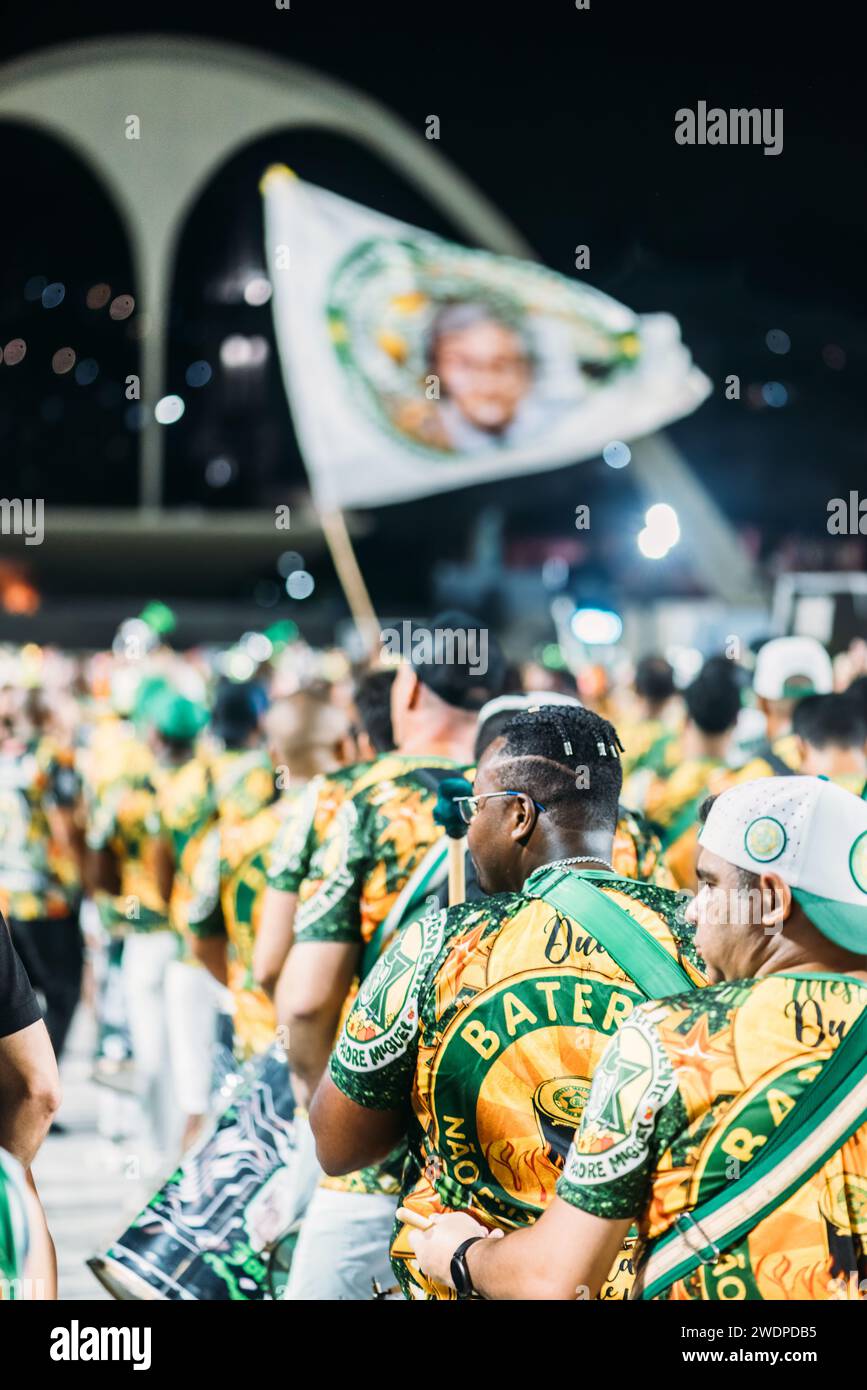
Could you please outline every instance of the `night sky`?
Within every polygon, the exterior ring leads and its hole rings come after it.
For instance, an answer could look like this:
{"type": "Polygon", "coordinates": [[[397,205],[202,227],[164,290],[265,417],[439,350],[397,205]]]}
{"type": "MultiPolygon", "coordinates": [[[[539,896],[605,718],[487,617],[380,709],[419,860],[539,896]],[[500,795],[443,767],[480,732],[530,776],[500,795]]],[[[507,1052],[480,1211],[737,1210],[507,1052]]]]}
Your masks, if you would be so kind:
{"type": "MultiPolygon", "coordinates": [[[[717,385],[712,400],[670,432],[725,512],[766,560],[781,551],[823,563],[827,500],[863,483],[867,430],[863,387],[867,348],[867,221],[863,161],[865,126],[858,47],[843,5],[626,5],[595,0],[585,13],[566,0],[510,8],[490,3],[394,6],[293,0],[289,12],[259,0],[224,9],[180,3],[18,7],[6,11],[0,44],[5,59],[78,38],[137,33],[207,34],[307,64],[372,94],[421,133],[430,112],[441,117],[441,150],[504,211],[544,262],[569,276],[578,242],[591,246],[590,282],[639,311],[673,312],[698,363],[717,385]],[[674,111],[702,100],[719,107],[783,107],[784,151],[775,159],[754,148],[683,148],[674,142],[674,111]],[[729,372],[741,376],[742,400],[725,401],[721,383],[729,372]],[[770,381],[784,386],[785,406],[766,405],[760,388],[770,381]],[[792,347],[780,355],[766,345],[769,330],[783,330],[792,347]]],[[[5,496],[42,496],[56,504],[133,504],[136,494],[136,435],[119,385],[136,362],[135,326],[87,311],[82,296],[98,280],[135,295],[127,251],[113,211],[73,159],[34,131],[0,126],[5,209],[0,230],[0,336],[28,340],[26,361],[0,370],[0,430],[5,496]],[[47,367],[60,336],[100,364],[98,380],[84,385],[47,367]],[[67,302],[51,312],[23,298],[27,278],[41,274],[68,285],[67,302]]],[[[232,508],[272,505],[304,482],[273,349],[269,310],[220,302],[219,285],[262,246],[258,176],[271,160],[285,160],[311,180],[440,232],[454,231],[374,158],[331,136],[296,131],[249,148],[224,167],[191,215],[177,261],[170,350],[170,390],[182,390],[187,364],[203,358],[216,366],[209,386],[187,393],[188,413],[169,433],[167,503],[232,508]],[[258,387],[242,398],[228,390],[218,363],[219,342],[230,332],[263,334],[272,350],[258,387]],[[229,481],[214,487],[213,459],[228,460],[229,481]]],[[[532,553],[538,537],[570,539],[576,501],[595,505],[596,565],[630,581],[641,507],[627,470],[615,473],[598,460],[544,476],[471,489],[459,496],[379,510],[360,552],[374,592],[423,600],[432,565],[466,556],[475,521],[485,508],[502,507],[510,554],[532,553]]]]}

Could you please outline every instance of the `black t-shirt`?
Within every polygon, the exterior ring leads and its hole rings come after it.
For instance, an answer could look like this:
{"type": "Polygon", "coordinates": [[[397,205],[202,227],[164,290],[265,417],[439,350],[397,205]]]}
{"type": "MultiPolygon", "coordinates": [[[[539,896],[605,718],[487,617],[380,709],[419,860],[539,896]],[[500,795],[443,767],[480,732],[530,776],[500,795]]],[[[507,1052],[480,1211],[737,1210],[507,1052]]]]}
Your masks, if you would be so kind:
{"type": "Polygon", "coordinates": [[[6,923],[0,915],[0,1038],[13,1034],[31,1025],[43,1016],[23,965],[13,945],[6,923]]]}

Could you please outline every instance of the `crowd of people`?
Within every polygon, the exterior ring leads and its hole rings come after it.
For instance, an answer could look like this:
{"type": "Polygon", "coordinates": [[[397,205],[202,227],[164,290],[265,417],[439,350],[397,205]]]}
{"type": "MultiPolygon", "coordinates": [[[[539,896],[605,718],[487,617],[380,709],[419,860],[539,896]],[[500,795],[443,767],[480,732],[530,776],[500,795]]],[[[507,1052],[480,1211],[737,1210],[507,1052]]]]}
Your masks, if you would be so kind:
{"type": "MultiPolygon", "coordinates": [[[[153,1184],[203,1144],[226,1104],[216,1059],[228,1051],[240,1075],[280,1048],[293,1098],[292,1186],[300,1216],[282,1299],[505,1298],[825,1299],[863,1297],[867,1288],[867,800],[867,675],[860,645],[835,660],[811,637],[772,638],[749,663],[715,654],[682,686],[664,656],[648,655],[615,680],[509,665],[491,634],[484,672],[435,648],[353,669],[342,653],[287,645],[237,680],[214,652],[175,652],[158,640],[134,659],[123,649],[79,658],[35,647],[5,654],[0,682],[0,907],[8,927],[0,927],[0,1298],[32,1287],[56,1297],[56,1257],[30,1166],[50,1129],[61,1130],[59,1068],[77,1008],[95,1020],[94,1081],[126,1103],[136,1154],[153,1184]]],[[[432,630],[474,625],[465,615],[440,615],[432,630]]]]}

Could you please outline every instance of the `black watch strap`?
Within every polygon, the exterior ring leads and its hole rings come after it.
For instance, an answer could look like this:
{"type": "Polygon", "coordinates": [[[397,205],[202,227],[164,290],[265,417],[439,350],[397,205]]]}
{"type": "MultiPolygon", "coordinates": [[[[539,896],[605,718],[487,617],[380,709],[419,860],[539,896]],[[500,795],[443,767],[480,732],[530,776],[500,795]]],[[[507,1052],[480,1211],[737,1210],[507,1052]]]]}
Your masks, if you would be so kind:
{"type": "Polygon", "coordinates": [[[476,1242],[486,1238],[482,1236],[473,1236],[462,1242],[455,1251],[452,1257],[450,1265],[450,1275],[459,1299],[467,1299],[473,1296],[474,1290],[472,1280],[466,1262],[466,1251],[476,1242]]]}

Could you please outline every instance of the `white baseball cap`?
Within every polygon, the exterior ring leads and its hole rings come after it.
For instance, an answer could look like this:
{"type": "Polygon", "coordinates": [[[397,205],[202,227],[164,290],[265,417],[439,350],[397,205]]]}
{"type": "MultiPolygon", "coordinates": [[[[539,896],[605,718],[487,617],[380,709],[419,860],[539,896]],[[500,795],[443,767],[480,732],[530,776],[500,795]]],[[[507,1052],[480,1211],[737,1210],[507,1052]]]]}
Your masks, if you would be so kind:
{"type": "Polygon", "coordinates": [[[558,692],[548,691],[535,691],[526,693],[518,692],[498,696],[484,704],[478,712],[478,723],[480,728],[488,719],[506,711],[516,713],[525,712],[536,707],[561,706],[580,708],[582,703],[575,697],[558,692]]]}
{"type": "Polygon", "coordinates": [[[770,640],[761,647],[757,656],[753,680],[753,689],[758,696],[771,700],[802,697],[811,694],[827,694],[833,691],[833,673],[831,659],[821,643],[809,636],[787,636],[770,640]],[[788,686],[796,678],[806,680],[807,684],[788,686]]]}
{"type": "Polygon", "coordinates": [[[733,865],[758,874],[769,868],[787,883],[809,919],[824,936],[849,951],[867,955],[867,802],[822,777],[786,776],[744,782],[717,796],[699,835],[699,844],[733,865]]]}

